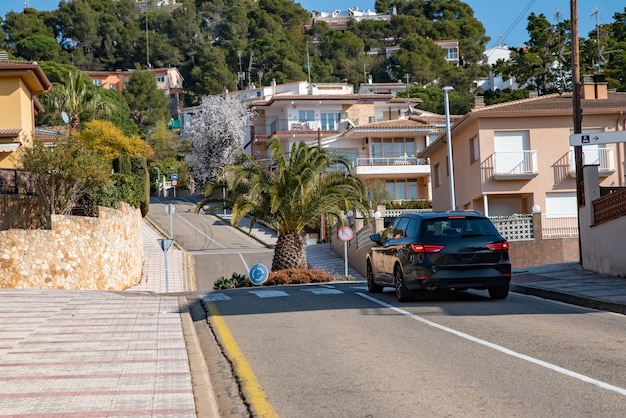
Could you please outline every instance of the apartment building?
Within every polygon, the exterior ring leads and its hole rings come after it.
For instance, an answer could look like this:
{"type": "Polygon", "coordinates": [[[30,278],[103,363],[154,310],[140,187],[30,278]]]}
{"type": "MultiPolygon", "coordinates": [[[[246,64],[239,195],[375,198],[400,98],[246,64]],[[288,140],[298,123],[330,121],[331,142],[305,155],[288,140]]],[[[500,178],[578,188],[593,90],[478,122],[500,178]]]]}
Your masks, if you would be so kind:
{"type": "MultiPolygon", "coordinates": [[[[576,218],[578,213],[575,174],[574,150],[569,144],[569,137],[573,132],[573,102],[571,93],[541,96],[489,106],[476,107],[452,125],[452,173],[454,181],[454,193],[457,209],[477,210],[491,216],[522,214],[541,211],[547,218],[570,217],[576,218]]],[[[609,91],[602,75],[583,77],[581,100],[583,133],[619,131],[626,129],[626,94],[609,91]]],[[[583,147],[584,164],[598,165],[600,186],[623,187],[625,181],[624,144],[591,144],[583,147]]],[[[430,159],[434,210],[450,210],[451,193],[446,134],[442,134],[418,156],[430,159]]]]}
{"type": "Polygon", "coordinates": [[[33,62],[17,61],[9,61],[6,53],[0,51],[0,112],[1,116],[0,121],[0,168],[16,168],[19,164],[19,148],[31,146],[35,132],[34,118],[36,113],[44,110],[36,95],[46,93],[52,89],[52,85],[39,65],[33,62]]]}
{"type": "Polygon", "coordinates": [[[354,94],[353,86],[346,83],[315,83],[299,82],[275,87],[275,94],[269,94],[249,103],[255,114],[246,150],[259,160],[268,159],[267,144],[271,137],[278,137],[287,152],[293,143],[303,141],[313,145],[317,144],[347,157],[367,186],[371,187],[377,182],[382,182],[396,201],[423,199],[431,199],[429,159],[417,157],[445,128],[444,116],[416,110],[419,99],[396,98],[391,92],[354,94]]]}

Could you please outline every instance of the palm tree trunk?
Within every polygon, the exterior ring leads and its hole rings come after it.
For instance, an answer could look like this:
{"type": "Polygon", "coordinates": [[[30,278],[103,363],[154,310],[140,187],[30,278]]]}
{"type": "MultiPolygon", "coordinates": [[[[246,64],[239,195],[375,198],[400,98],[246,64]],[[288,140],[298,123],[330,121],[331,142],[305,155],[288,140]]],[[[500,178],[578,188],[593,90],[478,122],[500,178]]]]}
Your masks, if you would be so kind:
{"type": "Polygon", "coordinates": [[[271,270],[275,271],[295,268],[300,269],[307,269],[308,265],[306,255],[306,247],[304,239],[298,233],[290,233],[288,234],[280,234],[275,247],[271,270]]]}

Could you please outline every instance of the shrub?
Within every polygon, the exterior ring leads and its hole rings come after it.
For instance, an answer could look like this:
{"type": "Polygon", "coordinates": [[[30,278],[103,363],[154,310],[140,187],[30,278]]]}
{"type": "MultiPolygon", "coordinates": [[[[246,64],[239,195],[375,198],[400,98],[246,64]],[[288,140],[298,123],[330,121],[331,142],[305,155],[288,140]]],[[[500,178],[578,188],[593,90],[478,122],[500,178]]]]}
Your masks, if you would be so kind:
{"type": "Polygon", "coordinates": [[[225,289],[229,289],[243,287],[247,287],[252,286],[247,276],[234,273],[231,278],[222,277],[215,282],[213,288],[214,290],[225,289]]]}
{"type": "Polygon", "coordinates": [[[277,271],[271,272],[267,280],[263,285],[268,286],[288,284],[295,284],[318,283],[329,282],[335,280],[335,277],[321,270],[313,269],[286,269],[277,271]]]}
{"type": "MultiPolygon", "coordinates": [[[[343,279],[343,276],[336,276],[317,269],[287,269],[269,273],[268,279],[262,286],[270,286],[294,284],[319,283],[329,282],[337,280],[343,279]]],[[[231,278],[222,277],[215,282],[213,288],[214,290],[225,289],[230,289],[244,287],[254,287],[247,276],[234,273],[231,278]]]]}

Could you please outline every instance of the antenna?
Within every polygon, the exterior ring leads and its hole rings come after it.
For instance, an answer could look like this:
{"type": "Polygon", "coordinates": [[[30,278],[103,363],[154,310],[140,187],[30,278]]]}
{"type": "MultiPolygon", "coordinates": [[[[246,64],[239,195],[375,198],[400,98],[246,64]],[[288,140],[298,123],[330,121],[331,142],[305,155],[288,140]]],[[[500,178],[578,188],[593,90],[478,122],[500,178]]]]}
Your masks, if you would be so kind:
{"type": "Polygon", "coordinates": [[[252,77],[253,59],[253,53],[251,50],[250,55],[250,56],[248,68],[248,87],[251,88],[252,88],[252,77]]]}
{"type": "MultiPolygon", "coordinates": [[[[242,51],[238,49],[237,53],[239,66],[239,70],[238,74],[237,81],[238,84],[244,80],[245,80],[245,72],[243,72],[242,67],[242,59],[241,61],[242,55],[242,51]]],[[[243,89],[243,82],[241,85],[242,91],[243,89]]]]}
{"type": "Polygon", "coordinates": [[[29,1],[31,0],[24,0],[24,9],[29,8],[29,1]]]}
{"type": "Polygon", "coordinates": [[[590,16],[594,16],[595,14],[596,23],[596,27],[597,59],[597,64],[596,62],[597,69],[597,73],[599,74],[601,70],[602,53],[600,48],[599,29],[599,9],[596,5],[594,13],[593,11],[590,16]]]}
{"type": "Polygon", "coordinates": [[[306,44],[307,63],[308,81],[309,85],[311,82],[310,64],[309,53],[309,42],[307,39],[306,44]]]}

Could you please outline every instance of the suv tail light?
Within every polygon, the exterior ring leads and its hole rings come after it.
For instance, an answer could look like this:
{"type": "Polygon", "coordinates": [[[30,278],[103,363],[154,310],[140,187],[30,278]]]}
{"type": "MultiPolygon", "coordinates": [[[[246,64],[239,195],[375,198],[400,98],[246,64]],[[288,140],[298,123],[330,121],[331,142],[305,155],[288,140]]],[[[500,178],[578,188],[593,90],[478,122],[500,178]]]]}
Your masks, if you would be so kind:
{"type": "Polygon", "coordinates": [[[443,245],[421,244],[413,244],[411,245],[413,253],[435,253],[441,251],[444,247],[443,245]]]}
{"type": "Polygon", "coordinates": [[[509,243],[506,241],[502,241],[504,242],[499,242],[495,243],[487,244],[486,245],[487,248],[493,251],[505,251],[509,249],[509,243]]]}

